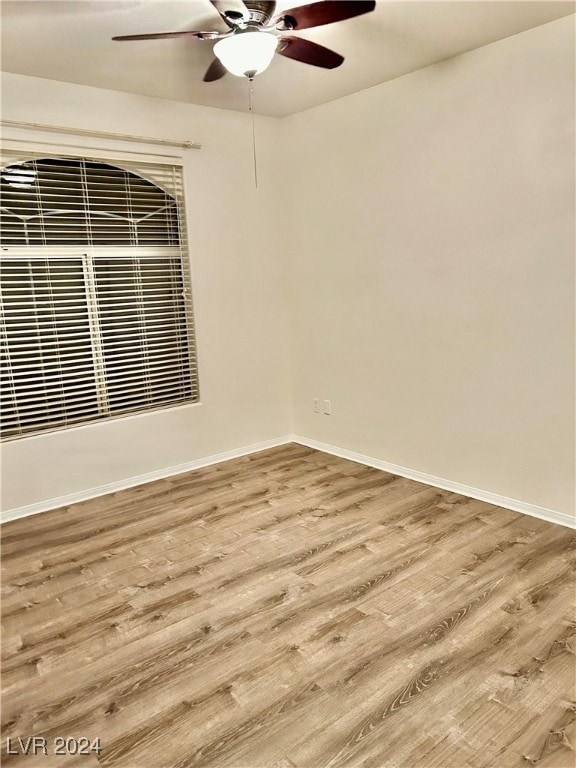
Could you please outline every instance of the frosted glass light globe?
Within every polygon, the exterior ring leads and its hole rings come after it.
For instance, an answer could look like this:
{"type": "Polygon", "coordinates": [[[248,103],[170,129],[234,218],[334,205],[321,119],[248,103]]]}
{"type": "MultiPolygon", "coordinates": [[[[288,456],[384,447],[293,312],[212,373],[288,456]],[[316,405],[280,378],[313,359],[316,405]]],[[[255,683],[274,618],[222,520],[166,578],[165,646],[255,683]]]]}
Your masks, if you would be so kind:
{"type": "Polygon", "coordinates": [[[214,53],[229,72],[237,76],[244,76],[250,73],[258,74],[264,71],[271,62],[278,43],[278,38],[272,34],[264,32],[253,31],[237,34],[220,40],[214,47],[214,53]]]}

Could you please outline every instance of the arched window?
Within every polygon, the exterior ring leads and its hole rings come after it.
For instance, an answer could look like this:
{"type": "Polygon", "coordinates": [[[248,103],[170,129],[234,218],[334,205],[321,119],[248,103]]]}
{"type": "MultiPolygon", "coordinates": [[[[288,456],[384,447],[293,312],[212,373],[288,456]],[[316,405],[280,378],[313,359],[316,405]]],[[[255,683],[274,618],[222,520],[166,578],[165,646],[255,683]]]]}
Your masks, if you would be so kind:
{"type": "Polygon", "coordinates": [[[5,152],[0,176],[2,215],[0,227],[2,319],[0,329],[3,377],[1,421],[4,439],[198,400],[198,384],[185,233],[181,168],[176,166],[123,164],[119,166],[93,159],[60,157],[7,157],[5,152]]]}

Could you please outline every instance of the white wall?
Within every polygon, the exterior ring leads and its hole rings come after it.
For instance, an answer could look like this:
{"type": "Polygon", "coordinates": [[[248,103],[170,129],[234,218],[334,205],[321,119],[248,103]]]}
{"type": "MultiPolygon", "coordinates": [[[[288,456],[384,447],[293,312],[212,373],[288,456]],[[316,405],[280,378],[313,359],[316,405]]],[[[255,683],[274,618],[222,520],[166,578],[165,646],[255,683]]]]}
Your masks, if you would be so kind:
{"type": "Polygon", "coordinates": [[[3,508],[10,509],[108,484],[290,433],[291,429],[286,304],[282,261],[277,252],[274,159],[277,120],[258,117],[259,188],[254,189],[250,119],[248,115],[40,79],[3,74],[2,118],[126,133],[142,136],[192,140],[203,144],[202,150],[186,150],[185,168],[188,199],[188,218],[202,403],[5,443],[3,447],[3,508]]]}
{"type": "Polygon", "coordinates": [[[293,272],[291,301],[295,432],[310,438],[473,487],[570,514],[574,512],[574,164],[574,18],[569,16],[396,80],[285,119],[282,125],[292,184],[286,195],[291,236],[285,254],[293,272]],[[332,416],[313,414],[313,397],[331,399],[332,416]]]}

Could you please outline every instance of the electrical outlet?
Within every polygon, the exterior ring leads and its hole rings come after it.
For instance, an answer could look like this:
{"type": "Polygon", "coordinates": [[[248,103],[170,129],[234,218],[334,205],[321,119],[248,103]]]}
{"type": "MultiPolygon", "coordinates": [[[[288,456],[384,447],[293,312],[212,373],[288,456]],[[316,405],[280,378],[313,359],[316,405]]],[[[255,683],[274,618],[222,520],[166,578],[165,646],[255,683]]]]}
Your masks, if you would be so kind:
{"type": "Polygon", "coordinates": [[[313,408],[315,413],[320,413],[320,402],[318,398],[314,398],[313,401],[313,408]]]}
{"type": "Polygon", "coordinates": [[[323,401],[323,413],[326,415],[331,415],[331,401],[326,399],[324,400],[323,401]]]}

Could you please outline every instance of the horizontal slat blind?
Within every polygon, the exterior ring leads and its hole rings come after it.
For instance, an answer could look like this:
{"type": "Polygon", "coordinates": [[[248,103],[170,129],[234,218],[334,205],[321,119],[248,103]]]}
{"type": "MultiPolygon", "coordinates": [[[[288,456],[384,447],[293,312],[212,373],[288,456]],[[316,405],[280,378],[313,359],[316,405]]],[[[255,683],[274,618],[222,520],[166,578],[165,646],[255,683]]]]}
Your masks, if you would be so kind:
{"type": "Polygon", "coordinates": [[[115,167],[94,158],[43,157],[3,150],[0,176],[2,193],[1,245],[2,249],[0,347],[2,358],[1,436],[7,438],[199,400],[198,381],[189,279],[182,173],[180,166],[126,163],[115,167]]]}

